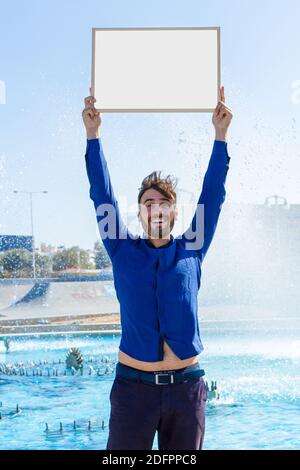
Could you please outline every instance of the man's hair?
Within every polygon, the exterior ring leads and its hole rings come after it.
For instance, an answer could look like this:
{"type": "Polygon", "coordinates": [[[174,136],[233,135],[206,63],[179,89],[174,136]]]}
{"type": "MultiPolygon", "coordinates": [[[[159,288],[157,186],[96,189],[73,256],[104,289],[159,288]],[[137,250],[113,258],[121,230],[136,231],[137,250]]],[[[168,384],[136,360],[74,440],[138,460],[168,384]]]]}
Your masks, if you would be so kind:
{"type": "Polygon", "coordinates": [[[140,203],[141,198],[144,192],[149,189],[154,189],[158,191],[168,199],[174,199],[176,204],[176,195],[175,188],[178,182],[177,178],[171,175],[168,175],[165,177],[162,176],[162,171],[154,171],[143,179],[141,187],[137,189],[139,189],[138,199],[138,203],[140,203]]]}

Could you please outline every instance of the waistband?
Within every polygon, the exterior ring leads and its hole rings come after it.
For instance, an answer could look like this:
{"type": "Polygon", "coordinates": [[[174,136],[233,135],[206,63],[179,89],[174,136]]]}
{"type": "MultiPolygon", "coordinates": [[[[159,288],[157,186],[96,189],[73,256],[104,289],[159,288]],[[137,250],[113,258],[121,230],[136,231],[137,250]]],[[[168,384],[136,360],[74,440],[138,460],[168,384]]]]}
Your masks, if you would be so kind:
{"type": "Polygon", "coordinates": [[[119,362],[116,365],[116,376],[120,375],[121,376],[126,378],[138,380],[144,382],[150,383],[154,383],[158,385],[170,384],[175,383],[182,383],[205,375],[205,371],[201,368],[199,363],[194,364],[180,369],[169,370],[151,371],[145,371],[128,366],[119,362]]]}

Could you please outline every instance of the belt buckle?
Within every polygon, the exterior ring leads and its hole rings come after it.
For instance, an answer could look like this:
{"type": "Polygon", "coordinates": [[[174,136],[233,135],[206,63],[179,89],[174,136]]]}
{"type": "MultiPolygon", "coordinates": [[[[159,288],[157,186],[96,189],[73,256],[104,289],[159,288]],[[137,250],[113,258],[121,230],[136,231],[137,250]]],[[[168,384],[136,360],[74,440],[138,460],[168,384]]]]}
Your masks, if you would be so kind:
{"type": "Polygon", "coordinates": [[[174,372],[173,370],[171,374],[167,372],[168,373],[155,373],[155,384],[162,385],[167,385],[171,383],[172,385],[174,382],[174,372]],[[167,376],[171,377],[171,381],[169,382],[159,382],[159,376],[167,376]]]}

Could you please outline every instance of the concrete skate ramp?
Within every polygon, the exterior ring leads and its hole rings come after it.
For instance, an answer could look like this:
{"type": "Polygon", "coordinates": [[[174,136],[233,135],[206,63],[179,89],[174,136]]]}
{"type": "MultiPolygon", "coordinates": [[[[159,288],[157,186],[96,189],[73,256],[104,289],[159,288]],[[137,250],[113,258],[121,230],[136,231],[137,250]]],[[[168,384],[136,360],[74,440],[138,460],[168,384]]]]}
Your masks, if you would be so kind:
{"type": "Polygon", "coordinates": [[[42,298],[46,296],[50,283],[50,282],[45,281],[47,282],[40,281],[42,282],[36,282],[32,287],[29,292],[25,294],[22,298],[13,304],[14,305],[25,304],[40,298],[42,298]]]}
{"type": "Polygon", "coordinates": [[[20,299],[8,308],[0,310],[1,319],[34,318],[42,318],[54,316],[82,315],[89,314],[114,313],[119,312],[119,305],[112,280],[96,281],[61,282],[43,281],[38,282],[20,299]]]}
{"type": "Polygon", "coordinates": [[[32,288],[34,285],[34,281],[30,280],[20,280],[11,279],[7,280],[1,280],[0,285],[0,310],[8,307],[14,304],[24,297],[32,288]]]}

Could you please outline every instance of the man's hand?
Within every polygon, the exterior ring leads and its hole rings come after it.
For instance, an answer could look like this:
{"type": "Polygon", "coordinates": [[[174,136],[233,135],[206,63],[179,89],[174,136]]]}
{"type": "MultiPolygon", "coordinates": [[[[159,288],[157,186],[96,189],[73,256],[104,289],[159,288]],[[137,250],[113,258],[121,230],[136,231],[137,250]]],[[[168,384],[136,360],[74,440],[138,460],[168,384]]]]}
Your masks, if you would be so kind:
{"type": "MultiPolygon", "coordinates": [[[[94,104],[96,100],[93,96],[89,96],[84,99],[85,108],[82,112],[83,121],[87,132],[87,139],[94,139],[99,137],[99,128],[101,124],[101,117],[100,112],[96,110],[94,104]]],[[[90,91],[91,94],[91,88],[90,91]]]]}
{"type": "Polygon", "coordinates": [[[225,99],[224,86],[221,86],[219,94],[219,101],[216,107],[212,118],[212,122],[215,127],[216,133],[216,140],[221,140],[226,141],[227,133],[228,129],[230,125],[233,114],[230,108],[225,105],[225,99]]]}

